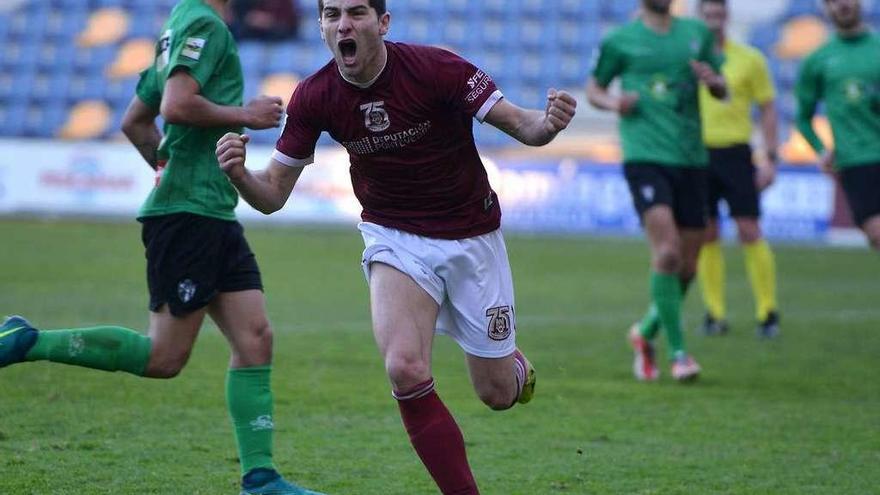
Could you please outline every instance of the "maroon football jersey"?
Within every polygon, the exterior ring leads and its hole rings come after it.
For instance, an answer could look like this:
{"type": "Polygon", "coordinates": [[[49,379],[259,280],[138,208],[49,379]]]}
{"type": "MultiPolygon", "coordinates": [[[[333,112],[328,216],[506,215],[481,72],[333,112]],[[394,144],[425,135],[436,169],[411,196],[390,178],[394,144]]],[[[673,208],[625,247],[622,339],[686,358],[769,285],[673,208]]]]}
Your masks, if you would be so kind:
{"type": "Polygon", "coordinates": [[[371,86],[363,88],[344,80],[334,60],[298,85],[288,106],[286,124],[272,157],[289,165],[312,156],[320,133],[326,131],[347,149],[350,157],[350,171],[354,192],[362,207],[362,220],[428,237],[458,239],[484,234],[499,228],[501,214],[496,195],[489,184],[486,172],[477,152],[472,131],[473,117],[481,121],[502,96],[489,75],[455,54],[439,48],[385,42],[388,52],[387,65],[371,86]]]}

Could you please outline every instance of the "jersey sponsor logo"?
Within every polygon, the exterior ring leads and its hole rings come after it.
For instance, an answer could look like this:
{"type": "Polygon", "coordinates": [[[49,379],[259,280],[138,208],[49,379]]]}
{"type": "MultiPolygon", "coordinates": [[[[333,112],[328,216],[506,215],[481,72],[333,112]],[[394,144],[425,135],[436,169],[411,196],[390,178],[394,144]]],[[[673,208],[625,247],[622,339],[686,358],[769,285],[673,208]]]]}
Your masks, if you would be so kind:
{"type": "Polygon", "coordinates": [[[510,337],[513,328],[512,317],[512,306],[499,306],[490,308],[486,311],[486,315],[489,319],[488,328],[488,335],[490,339],[498,341],[505,340],[510,337]]]}
{"type": "Polygon", "coordinates": [[[190,302],[193,298],[197,290],[197,284],[189,279],[185,279],[180,281],[178,285],[178,296],[182,303],[186,303],[190,302]]]}
{"type": "Polygon", "coordinates": [[[157,71],[162,71],[169,64],[170,58],[170,49],[172,34],[172,30],[169,29],[161,36],[158,42],[158,51],[156,59],[156,67],[157,71]]]}
{"type": "Polygon", "coordinates": [[[471,103],[477,100],[488,88],[492,80],[490,76],[481,70],[478,69],[476,73],[467,80],[467,84],[471,91],[467,94],[465,98],[468,103],[471,103]]]}
{"type": "Polygon", "coordinates": [[[189,37],[185,41],[183,50],[181,51],[181,55],[194,60],[199,60],[206,41],[204,38],[189,37]]]}
{"type": "Polygon", "coordinates": [[[406,130],[382,135],[364,137],[353,141],[345,141],[341,143],[349,153],[359,155],[365,155],[384,151],[400,149],[404,148],[417,142],[426,136],[432,126],[432,121],[426,121],[406,130]]]}
{"type": "Polygon", "coordinates": [[[378,101],[364,104],[359,107],[364,112],[365,120],[365,125],[371,132],[381,132],[389,128],[391,124],[389,114],[383,107],[385,103],[384,101],[378,101]]]}

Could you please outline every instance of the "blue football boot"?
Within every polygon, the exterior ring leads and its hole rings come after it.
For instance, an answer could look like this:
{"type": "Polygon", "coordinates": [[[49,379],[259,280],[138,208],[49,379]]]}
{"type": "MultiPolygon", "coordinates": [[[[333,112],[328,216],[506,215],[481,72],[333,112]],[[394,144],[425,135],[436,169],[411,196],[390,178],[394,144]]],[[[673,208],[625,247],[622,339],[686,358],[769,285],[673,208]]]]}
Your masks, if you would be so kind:
{"type": "Polygon", "coordinates": [[[37,340],[38,332],[27,320],[20,316],[8,316],[0,327],[0,368],[16,363],[24,361],[26,353],[28,352],[37,340]]]}
{"type": "Polygon", "coordinates": [[[257,468],[249,472],[243,479],[240,495],[325,495],[318,492],[311,491],[297,486],[287,481],[278,473],[273,469],[257,468]]]}

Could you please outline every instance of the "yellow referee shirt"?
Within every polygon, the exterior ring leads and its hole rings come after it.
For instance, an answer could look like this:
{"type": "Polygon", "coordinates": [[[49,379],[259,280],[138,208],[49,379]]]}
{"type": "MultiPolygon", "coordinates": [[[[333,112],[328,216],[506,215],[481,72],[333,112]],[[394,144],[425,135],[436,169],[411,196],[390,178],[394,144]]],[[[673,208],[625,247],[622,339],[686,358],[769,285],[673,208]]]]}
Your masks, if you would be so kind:
{"type": "Polygon", "coordinates": [[[760,105],[766,103],[775,97],[775,89],[764,57],[758,50],[746,45],[727,40],[724,46],[725,61],[721,71],[726,80],[729,93],[727,101],[720,101],[712,97],[703,85],[700,89],[700,108],[704,140],[707,147],[713,148],[730,146],[749,143],[752,131],[751,108],[753,103],[760,105]]]}

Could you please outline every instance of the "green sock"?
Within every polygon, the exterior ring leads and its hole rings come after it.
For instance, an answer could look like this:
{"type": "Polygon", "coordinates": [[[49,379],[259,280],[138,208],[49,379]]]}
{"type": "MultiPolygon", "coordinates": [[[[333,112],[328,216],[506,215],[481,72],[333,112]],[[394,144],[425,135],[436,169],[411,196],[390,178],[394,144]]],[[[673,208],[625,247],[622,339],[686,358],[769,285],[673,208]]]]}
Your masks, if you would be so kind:
{"type": "Polygon", "coordinates": [[[640,334],[647,340],[653,340],[660,329],[660,320],[656,305],[653,302],[649,307],[647,312],[641,321],[639,325],[640,334]]]}
{"type": "Polygon", "coordinates": [[[265,468],[274,469],[272,457],[274,425],[272,416],[273,398],[271,387],[271,365],[244,368],[228,369],[226,385],[227,405],[232,420],[238,447],[242,476],[256,468],[265,468]]]}
{"type": "Polygon", "coordinates": [[[150,357],[151,347],[151,339],[131,329],[111,326],[100,326],[102,327],[40,331],[36,342],[26,355],[26,360],[31,361],[45,360],[107,371],[123,371],[142,377],[150,357]]]}
{"type": "MultiPolygon", "coordinates": [[[[642,336],[648,340],[652,340],[655,338],[661,327],[660,317],[655,304],[651,303],[647,312],[639,324],[639,329],[642,336]]],[[[681,287],[682,301],[689,290],[693,278],[688,278],[690,279],[681,280],[681,287]]]]}
{"type": "Polygon", "coordinates": [[[682,285],[678,276],[673,274],[663,274],[652,271],[650,283],[651,293],[661,325],[665,329],[669,346],[669,352],[671,356],[685,351],[681,326],[682,285]]]}

